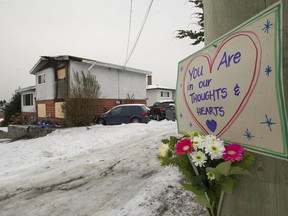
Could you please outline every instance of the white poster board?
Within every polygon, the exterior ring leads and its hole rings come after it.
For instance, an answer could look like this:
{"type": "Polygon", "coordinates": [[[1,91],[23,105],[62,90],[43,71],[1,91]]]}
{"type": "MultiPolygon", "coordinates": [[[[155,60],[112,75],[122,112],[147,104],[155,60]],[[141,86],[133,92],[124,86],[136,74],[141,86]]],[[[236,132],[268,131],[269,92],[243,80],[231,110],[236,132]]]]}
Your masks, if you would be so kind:
{"type": "Polygon", "coordinates": [[[179,62],[176,99],[176,108],[178,128],[179,133],[185,134],[194,131],[199,131],[205,134],[213,134],[223,139],[228,143],[238,143],[250,150],[275,157],[287,159],[288,155],[287,119],[284,102],[281,40],[282,34],[282,3],[277,3],[241,25],[196,53],[179,62]]]}

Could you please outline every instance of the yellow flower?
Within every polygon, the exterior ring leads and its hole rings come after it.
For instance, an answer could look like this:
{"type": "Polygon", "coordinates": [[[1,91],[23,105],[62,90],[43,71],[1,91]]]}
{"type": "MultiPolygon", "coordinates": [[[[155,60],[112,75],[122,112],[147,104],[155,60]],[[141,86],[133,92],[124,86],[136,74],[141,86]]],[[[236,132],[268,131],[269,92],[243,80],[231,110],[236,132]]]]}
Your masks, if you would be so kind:
{"type": "Polygon", "coordinates": [[[169,147],[165,144],[162,143],[159,148],[161,158],[162,157],[166,157],[168,153],[169,147]]]}

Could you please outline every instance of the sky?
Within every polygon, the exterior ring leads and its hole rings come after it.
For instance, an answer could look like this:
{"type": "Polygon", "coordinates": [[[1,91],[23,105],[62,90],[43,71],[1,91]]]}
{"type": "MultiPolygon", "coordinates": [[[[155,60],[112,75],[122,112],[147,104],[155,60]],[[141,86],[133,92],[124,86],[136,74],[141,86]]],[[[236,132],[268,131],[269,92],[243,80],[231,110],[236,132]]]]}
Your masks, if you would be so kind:
{"type": "MultiPolygon", "coordinates": [[[[132,10],[130,30],[129,48],[128,41],[131,0],[21,0],[0,0],[0,100],[10,100],[16,89],[35,85],[35,77],[29,73],[41,56],[69,55],[96,60],[103,62],[121,65],[125,64],[127,46],[130,53],[143,23],[151,0],[132,0],[132,10]]],[[[192,15],[196,10],[191,3],[187,3],[187,0],[154,0],[146,21],[141,35],[134,51],[126,66],[152,72],[152,83],[171,88],[176,86],[178,62],[201,49],[204,45],[191,46],[192,41],[188,39],[176,39],[177,30],[195,29],[199,28],[194,23],[195,19],[192,15]]]]}

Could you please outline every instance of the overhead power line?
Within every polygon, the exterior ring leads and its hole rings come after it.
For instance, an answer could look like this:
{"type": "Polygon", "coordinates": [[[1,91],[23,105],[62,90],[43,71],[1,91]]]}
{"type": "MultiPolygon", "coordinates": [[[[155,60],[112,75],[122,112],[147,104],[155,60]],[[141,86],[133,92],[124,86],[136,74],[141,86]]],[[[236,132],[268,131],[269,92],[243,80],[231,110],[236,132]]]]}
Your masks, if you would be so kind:
{"type": "Polygon", "coordinates": [[[125,68],[133,53],[135,49],[140,37],[143,30],[145,24],[148,17],[148,15],[152,6],[153,0],[151,0],[146,13],[141,27],[138,33],[136,40],[130,53],[128,54],[130,55],[127,55],[129,46],[130,36],[131,31],[130,27],[131,29],[132,11],[132,0],[131,0],[130,17],[129,25],[128,42],[126,55],[126,59],[124,64],[124,68],[125,68]]]}
{"type": "Polygon", "coordinates": [[[131,0],[130,7],[130,14],[129,23],[128,38],[127,45],[126,54],[125,63],[128,57],[128,53],[130,41],[131,27],[132,13],[133,4],[132,6],[133,0],[131,0]]]}

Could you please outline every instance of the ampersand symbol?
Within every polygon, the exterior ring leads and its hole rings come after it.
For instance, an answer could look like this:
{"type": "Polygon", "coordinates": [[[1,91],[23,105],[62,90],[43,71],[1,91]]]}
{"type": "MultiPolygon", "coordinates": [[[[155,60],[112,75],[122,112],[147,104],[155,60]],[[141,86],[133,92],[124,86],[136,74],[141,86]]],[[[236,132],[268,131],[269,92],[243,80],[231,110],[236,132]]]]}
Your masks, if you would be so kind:
{"type": "Polygon", "coordinates": [[[240,89],[239,91],[240,88],[238,84],[236,84],[236,86],[234,88],[234,95],[239,96],[240,94],[240,89]]]}

